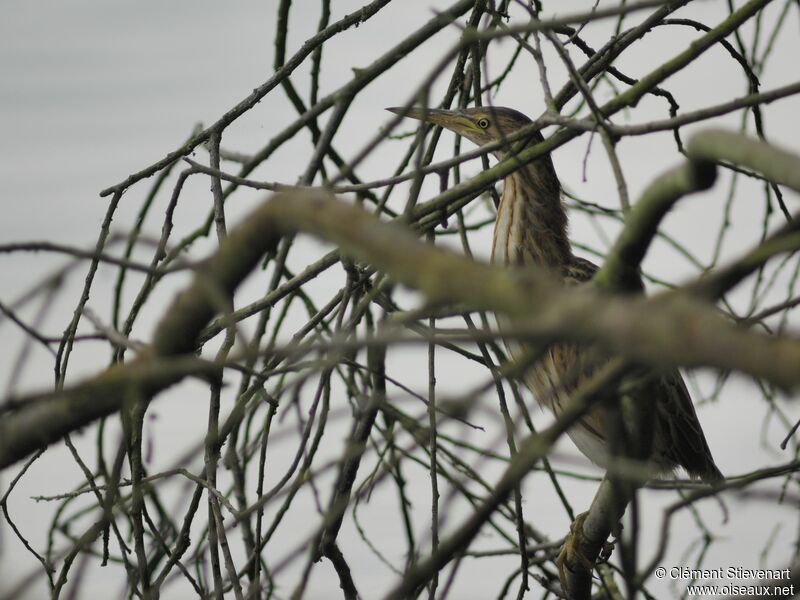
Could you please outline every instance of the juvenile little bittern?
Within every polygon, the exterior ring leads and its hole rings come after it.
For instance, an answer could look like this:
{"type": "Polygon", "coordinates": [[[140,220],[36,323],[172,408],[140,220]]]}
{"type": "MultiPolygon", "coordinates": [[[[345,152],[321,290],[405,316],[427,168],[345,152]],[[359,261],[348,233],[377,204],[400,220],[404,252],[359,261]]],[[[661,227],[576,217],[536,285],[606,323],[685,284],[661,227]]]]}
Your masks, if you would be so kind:
{"type": "MultiPolygon", "coordinates": [[[[574,255],[567,234],[567,215],[562,201],[560,184],[549,155],[544,155],[507,176],[497,212],[493,237],[492,262],[505,265],[542,267],[569,285],[581,284],[590,280],[599,267],[589,261],[574,255]]],[[[649,462],[659,471],[669,474],[680,466],[691,476],[711,482],[723,478],[715,464],[683,379],[676,369],[661,376],[645,390],[656,395],[652,404],[656,409],[649,462]]],[[[516,110],[498,107],[480,107],[454,111],[434,109],[390,108],[392,112],[432,123],[455,132],[480,146],[504,140],[530,123],[530,119],[516,110]]],[[[592,361],[586,361],[587,349],[569,344],[553,345],[525,376],[525,381],[539,403],[558,415],[562,404],[583,380],[592,374],[592,361]]],[[[610,453],[608,414],[602,407],[596,406],[569,430],[568,434],[580,451],[596,464],[608,466],[610,453]]],[[[499,160],[507,158],[511,152],[543,141],[542,135],[535,131],[523,141],[502,144],[494,153],[499,160]]]]}

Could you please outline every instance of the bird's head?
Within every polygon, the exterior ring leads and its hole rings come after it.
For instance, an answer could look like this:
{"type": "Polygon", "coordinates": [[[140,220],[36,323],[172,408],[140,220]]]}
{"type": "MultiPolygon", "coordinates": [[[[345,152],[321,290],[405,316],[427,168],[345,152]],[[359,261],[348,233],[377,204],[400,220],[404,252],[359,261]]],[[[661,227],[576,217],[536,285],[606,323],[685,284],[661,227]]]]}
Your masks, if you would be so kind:
{"type": "MultiPolygon", "coordinates": [[[[400,115],[417,119],[437,125],[454,132],[468,139],[479,146],[505,139],[525,126],[531,123],[530,119],[518,111],[509,108],[488,106],[461,109],[457,110],[430,109],[424,109],[416,107],[395,107],[386,109],[400,115]]],[[[494,152],[499,158],[503,158],[505,154],[502,148],[494,152]]],[[[541,136],[537,133],[532,136],[540,142],[541,136]]]]}

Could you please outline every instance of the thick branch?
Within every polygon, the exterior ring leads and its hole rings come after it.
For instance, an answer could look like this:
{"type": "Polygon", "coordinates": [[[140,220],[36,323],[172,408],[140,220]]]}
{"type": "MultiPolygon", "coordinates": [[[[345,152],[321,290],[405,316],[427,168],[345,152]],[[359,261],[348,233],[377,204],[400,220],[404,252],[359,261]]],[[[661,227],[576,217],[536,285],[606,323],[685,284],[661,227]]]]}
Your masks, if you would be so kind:
{"type": "Polygon", "coordinates": [[[603,265],[594,277],[594,283],[602,288],[623,291],[637,289],[640,285],[639,268],[662,219],[680,198],[692,192],[708,189],[713,183],[716,177],[716,169],[713,163],[705,160],[690,160],[685,164],[666,173],[654,181],[645,191],[640,199],[626,217],[624,229],[607,256],[603,265]]]}
{"type": "Polygon", "coordinates": [[[118,412],[126,401],[139,397],[147,399],[189,375],[219,378],[219,367],[211,363],[189,356],[172,359],[148,360],[138,359],[127,364],[112,367],[105,372],[75,386],[56,392],[8,402],[6,406],[12,409],[0,418],[0,468],[6,467],[31,453],[100,418],[118,412]]]}
{"type": "MultiPolygon", "coordinates": [[[[687,146],[688,163],[666,173],[649,186],[626,218],[625,227],[593,280],[601,289],[624,290],[634,288],[639,280],[639,267],[662,219],[678,200],[687,194],[709,188],[715,180],[715,161],[728,161],[761,173],[769,181],[787,186],[800,193],[800,156],[758,140],[728,131],[714,130],[703,132],[692,137],[687,146]]],[[[749,274],[775,253],[789,251],[796,247],[796,241],[787,238],[787,234],[793,233],[799,228],[796,220],[787,224],[768,246],[752,252],[743,260],[714,279],[715,286],[699,284],[696,289],[705,288],[716,297],[749,274]]]]}
{"type": "Polygon", "coordinates": [[[729,161],[739,166],[747,167],[762,174],[768,181],[787,186],[800,194],[800,157],[796,154],[756,139],[750,138],[734,132],[721,130],[707,130],[693,137],[687,145],[687,152],[690,157],[697,159],[729,161]]]}
{"type": "Polygon", "coordinates": [[[279,195],[261,205],[225,240],[217,254],[202,265],[189,288],[179,296],[160,322],[147,357],[103,374],[69,390],[38,396],[35,401],[23,401],[0,422],[0,467],[4,467],[100,417],[118,411],[130,392],[128,386],[133,385],[148,398],[184,376],[178,368],[167,376],[158,371],[156,360],[195,351],[198,335],[215,314],[225,311],[233,291],[283,235],[303,230],[335,243],[342,251],[390,274],[396,280],[421,291],[434,303],[462,303],[472,309],[490,310],[508,315],[519,325],[519,330],[544,341],[560,339],[578,342],[600,341],[609,351],[657,366],[711,366],[726,370],[737,369],[787,388],[800,385],[800,340],[789,337],[772,338],[730,326],[711,307],[686,297],[628,298],[611,296],[591,288],[567,290],[541,272],[529,270],[522,272],[492,267],[422,243],[404,229],[381,222],[364,211],[341,202],[323,191],[279,195]]]}

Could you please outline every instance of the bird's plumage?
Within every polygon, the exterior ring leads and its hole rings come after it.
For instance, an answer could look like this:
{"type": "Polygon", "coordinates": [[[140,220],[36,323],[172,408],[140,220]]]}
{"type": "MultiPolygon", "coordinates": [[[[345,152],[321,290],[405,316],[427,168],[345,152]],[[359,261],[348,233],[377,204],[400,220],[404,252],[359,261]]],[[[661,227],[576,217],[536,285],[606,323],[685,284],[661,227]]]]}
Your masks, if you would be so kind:
{"type": "MultiPolygon", "coordinates": [[[[533,266],[545,269],[569,286],[586,284],[598,269],[596,265],[573,254],[567,232],[567,215],[562,200],[561,187],[549,154],[544,154],[506,176],[495,223],[492,251],[492,263],[518,267],[533,266]]],[[[713,459],[684,381],[676,369],[656,377],[638,393],[655,394],[655,410],[650,461],[657,470],[668,473],[681,466],[692,476],[709,481],[720,480],[722,476],[713,459]]],[[[531,131],[521,139],[515,134],[532,122],[517,110],[499,107],[478,107],[455,111],[410,109],[389,109],[396,113],[430,122],[451,130],[480,145],[503,141],[493,152],[501,160],[543,140],[539,131],[531,131]]],[[[571,393],[599,367],[596,356],[583,347],[572,344],[557,344],[550,347],[544,356],[528,370],[524,378],[539,404],[551,410],[557,415],[571,393]]],[[[581,452],[600,466],[608,465],[610,429],[605,408],[597,405],[567,432],[581,452]]],[[[508,343],[512,356],[519,356],[523,351],[517,344],[508,343]]],[[[640,280],[638,288],[630,291],[644,291],[640,280]]]]}

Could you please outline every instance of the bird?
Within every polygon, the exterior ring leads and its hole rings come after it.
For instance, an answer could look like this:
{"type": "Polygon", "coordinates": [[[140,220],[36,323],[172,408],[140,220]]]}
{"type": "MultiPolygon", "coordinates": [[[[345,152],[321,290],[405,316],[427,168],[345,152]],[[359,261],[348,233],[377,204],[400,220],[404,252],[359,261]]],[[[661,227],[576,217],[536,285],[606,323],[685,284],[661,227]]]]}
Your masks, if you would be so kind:
{"type": "MultiPolygon", "coordinates": [[[[491,252],[491,263],[511,267],[534,267],[546,270],[566,286],[587,285],[598,269],[597,265],[574,254],[568,234],[568,216],[563,200],[562,188],[550,155],[546,153],[506,175],[495,219],[491,252]]],[[[680,467],[692,478],[698,478],[710,484],[716,484],[724,478],[714,460],[684,380],[677,369],[653,375],[650,383],[634,393],[655,395],[644,399],[655,407],[648,463],[657,475],[674,474],[680,467]]],[[[539,131],[515,135],[533,122],[526,115],[514,109],[496,106],[480,106],[456,110],[410,107],[387,108],[390,112],[433,124],[453,132],[480,146],[499,142],[492,152],[501,161],[545,140],[539,131]]],[[[558,416],[571,393],[597,369],[597,363],[589,347],[559,342],[551,346],[525,373],[524,381],[538,403],[558,416]]],[[[612,459],[610,442],[612,426],[607,408],[597,403],[566,432],[580,451],[592,462],[607,469],[612,459]]],[[[513,358],[524,356],[518,344],[505,342],[513,358]]],[[[645,292],[639,275],[631,286],[639,293],[645,292]]]]}

